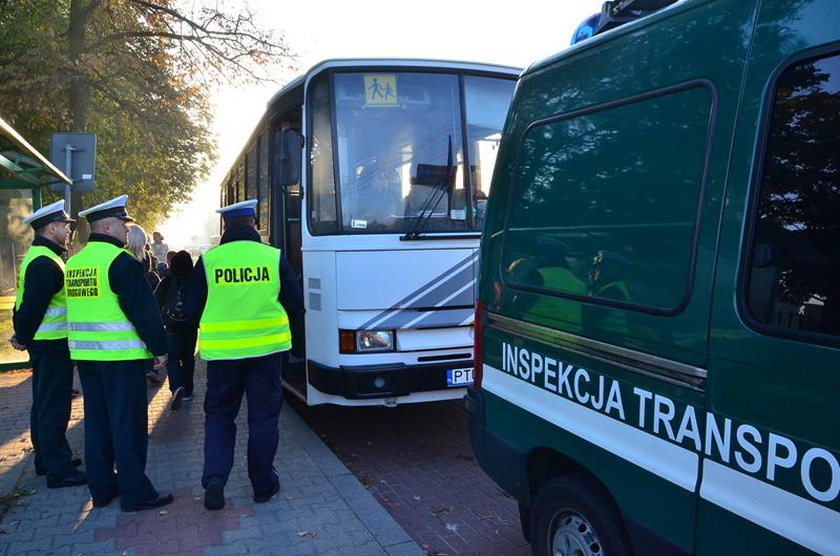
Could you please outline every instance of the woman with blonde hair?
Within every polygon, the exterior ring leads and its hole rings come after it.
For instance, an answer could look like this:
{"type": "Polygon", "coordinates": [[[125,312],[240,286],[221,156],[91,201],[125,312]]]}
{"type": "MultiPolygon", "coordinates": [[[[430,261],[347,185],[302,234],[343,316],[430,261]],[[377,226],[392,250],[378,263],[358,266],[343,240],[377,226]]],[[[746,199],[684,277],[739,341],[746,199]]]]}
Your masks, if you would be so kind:
{"type": "Polygon", "coordinates": [[[145,249],[148,237],[142,226],[135,224],[129,225],[129,231],[127,237],[127,241],[126,248],[138,261],[142,261],[146,254],[145,249]]]}
{"type": "Polygon", "coordinates": [[[140,262],[143,267],[144,274],[153,292],[160,282],[160,278],[154,271],[152,267],[152,255],[147,249],[147,243],[148,237],[145,231],[140,225],[134,224],[129,227],[126,249],[140,262]]]}
{"type": "MultiPolygon", "coordinates": [[[[152,258],[151,253],[146,250],[148,236],[143,228],[140,225],[134,224],[129,226],[129,230],[126,243],[126,249],[133,257],[139,261],[143,268],[144,275],[153,293],[160,282],[160,278],[152,269],[152,258]]],[[[147,369],[146,376],[149,381],[156,384],[160,383],[161,379],[149,360],[149,365],[147,369]]]]}

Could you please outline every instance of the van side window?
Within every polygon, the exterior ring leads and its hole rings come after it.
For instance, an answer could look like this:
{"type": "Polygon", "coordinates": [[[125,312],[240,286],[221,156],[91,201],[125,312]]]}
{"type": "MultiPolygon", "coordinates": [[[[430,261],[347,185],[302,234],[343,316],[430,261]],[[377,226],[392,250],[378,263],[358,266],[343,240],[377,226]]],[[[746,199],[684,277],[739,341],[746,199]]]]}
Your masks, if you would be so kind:
{"type": "Polygon", "coordinates": [[[694,271],[696,228],[700,207],[714,98],[712,90],[704,83],[693,83],[537,122],[525,134],[514,176],[502,262],[506,282],[513,286],[562,296],[585,297],[609,305],[618,302],[639,306],[641,311],[676,314],[687,301],[694,271]]]}
{"type": "Polygon", "coordinates": [[[755,209],[747,293],[747,305],[753,317],[760,323],[794,336],[840,336],[840,124],[840,54],[797,63],[784,71],[778,79],[769,128],[767,146],[755,209]]]}

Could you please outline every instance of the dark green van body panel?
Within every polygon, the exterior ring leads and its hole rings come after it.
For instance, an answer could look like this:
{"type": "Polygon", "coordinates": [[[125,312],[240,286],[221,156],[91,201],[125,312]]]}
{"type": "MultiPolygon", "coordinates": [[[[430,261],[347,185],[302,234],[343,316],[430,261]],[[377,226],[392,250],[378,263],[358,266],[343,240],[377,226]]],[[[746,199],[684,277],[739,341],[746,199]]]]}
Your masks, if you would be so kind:
{"type": "MultiPolygon", "coordinates": [[[[737,109],[738,95],[719,93],[739,90],[743,78],[744,64],[754,22],[756,1],[723,0],[716,2],[688,2],[651,17],[648,25],[630,24],[568,50],[552,64],[524,74],[520,80],[503,137],[490,202],[492,206],[483,238],[482,298],[492,301],[492,281],[501,278],[501,255],[507,211],[519,163],[524,135],[534,122],[600,106],[599,115],[615,114],[609,103],[631,101],[638,96],[702,80],[715,106],[702,105],[704,111],[714,110],[709,153],[702,153],[706,167],[703,199],[698,200],[699,225],[696,245],[687,246],[694,251],[693,287],[686,307],[669,319],[637,311],[633,315],[635,334],[619,337],[603,330],[586,330],[586,336],[702,366],[707,362],[708,320],[726,168],[737,109]]],[[[515,300],[539,295],[506,287],[499,304],[487,304],[489,310],[516,316],[515,300]]],[[[612,164],[629,164],[628,159],[594,159],[592,173],[626,171],[612,164]]],[[[656,167],[635,168],[635,179],[642,184],[647,180],[662,181],[656,167]]],[[[635,123],[634,110],[623,110],[609,125],[630,127],[635,123]]],[[[541,317],[534,322],[576,333],[568,324],[541,317]]],[[[639,139],[650,141],[644,152],[658,148],[659,135],[652,134],[639,139]]],[[[581,301],[552,296],[554,305],[577,304],[581,301]]],[[[655,223],[670,219],[670,215],[652,213],[647,216],[655,223]]],[[[673,113],[674,120],[694,117],[690,114],[673,113]]],[[[694,179],[699,183],[705,176],[698,173],[694,179]]],[[[516,246],[504,245],[508,251],[516,246]]],[[[528,318],[522,311],[518,316],[528,318]]]]}
{"type": "Polygon", "coordinates": [[[752,208],[760,174],[776,76],[793,62],[812,56],[840,53],[840,3],[835,0],[686,0],[644,19],[590,39],[530,68],[520,79],[501,141],[482,239],[478,297],[485,314],[482,341],[485,386],[468,392],[472,439],[479,464],[527,509],[546,476],[544,470],[535,475],[534,459],[545,458],[561,472],[584,470],[601,484],[617,505],[637,554],[645,554],[645,539],[630,530],[638,526],[659,536],[677,554],[783,554],[840,553],[840,497],[819,501],[803,485],[807,478],[819,493],[832,490],[830,469],[814,458],[809,477],[803,478],[802,459],[806,453],[840,459],[840,341],[812,342],[775,333],[753,322],[745,301],[752,208]],[[838,523],[835,552],[809,536],[807,528],[761,526],[762,516],[742,517],[749,504],[761,506],[763,499],[738,500],[740,478],[775,502],[819,506],[821,524],[838,523]],[[600,249],[619,252],[627,282],[619,296],[602,296],[587,279],[587,256],[600,249]],[[751,435],[764,458],[750,473],[734,464],[738,435],[751,435]],[[767,453],[771,439],[781,451],[793,445],[797,462],[768,471],[767,453]],[[659,192],[670,186],[674,185],[674,209],[644,199],[645,185],[659,192]],[[606,183],[621,184],[617,205],[599,204],[606,183]],[[660,441],[649,454],[670,463],[660,465],[632,443],[650,436],[660,441]],[[674,414],[669,426],[653,417],[651,405],[674,414]],[[561,271],[549,262],[556,251],[573,263],[561,271]],[[586,227],[588,213],[611,223],[601,228],[586,227]],[[649,252],[620,247],[651,244],[649,252]],[[569,371],[564,389],[558,368],[569,371]],[[667,162],[680,167],[664,177],[667,162]]]}
{"type": "MultiPolygon", "coordinates": [[[[742,94],[743,100],[737,124],[728,181],[713,305],[707,402],[710,411],[789,438],[797,447],[799,461],[791,469],[779,468],[774,484],[800,497],[809,498],[802,485],[800,464],[804,451],[816,446],[836,454],[840,453],[840,348],[833,346],[780,337],[751,323],[744,301],[746,275],[744,214],[749,214],[762,164],[767,132],[767,114],[772,107],[775,80],[781,70],[809,56],[840,54],[840,2],[814,0],[799,2],[762,2],[742,94]]],[[[811,553],[797,545],[786,545],[762,529],[700,497],[698,554],[721,554],[731,549],[728,539],[739,538],[741,547],[757,553],[786,554],[811,553]],[[725,534],[710,534],[718,529],[725,534]]],[[[826,476],[815,466],[813,481],[821,488],[826,487],[826,476]]],[[[840,512],[840,498],[823,504],[836,512],[840,512]]],[[[834,552],[840,554],[840,530],[835,530],[834,552]]],[[[767,468],[765,461],[755,477],[763,478],[767,468]]],[[[840,116],[836,116],[835,125],[840,127],[840,116]]]]}

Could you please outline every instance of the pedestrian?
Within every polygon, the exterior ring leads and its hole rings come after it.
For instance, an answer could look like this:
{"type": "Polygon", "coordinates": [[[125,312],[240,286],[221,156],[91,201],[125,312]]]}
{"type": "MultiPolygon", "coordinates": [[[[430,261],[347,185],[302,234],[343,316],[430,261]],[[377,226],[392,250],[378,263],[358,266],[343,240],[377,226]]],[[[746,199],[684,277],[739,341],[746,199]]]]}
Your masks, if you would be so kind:
{"type": "Polygon", "coordinates": [[[66,432],[71,410],[73,382],[73,367],[68,347],[67,314],[64,278],[65,265],[61,257],[65,251],[71,234],[70,225],[75,222],[64,212],[64,202],[60,201],[39,209],[22,221],[35,229],[35,238],[20,266],[13,319],[14,335],[11,340],[13,347],[20,350],[28,350],[32,367],[32,404],[30,416],[30,435],[34,450],[34,462],[37,475],[46,475],[48,489],[84,485],[87,481],[86,474],[76,468],[82,463],[80,459],[74,458],[66,437],[66,432]]]}
{"type": "MultiPolygon", "coordinates": [[[[154,258],[147,242],[147,235],[144,229],[140,225],[134,224],[129,227],[126,243],[126,249],[141,265],[144,277],[153,293],[161,281],[156,273],[152,271],[152,265],[154,258]]],[[[151,360],[146,360],[146,377],[151,385],[159,385],[162,380],[159,373],[154,367],[151,360]]]]}
{"type": "Polygon", "coordinates": [[[160,278],[155,271],[156,264],[153,257],[152,252],[147,249],[147,235],[144,229],[139,225],[135,224],[130,226],[128,235],[126,249],[142,264],[144,275],[152,291],[156,289],[160,282],[160,278]]]}
{"type": "Polygon", "coordinates": [[[158,493],[146,475],[148,407],[145,381],[146,361],[153,358],[157,367],[166,363],[166,336],[157,306],[137,260],[124,250],[131,219],[125,208],[127,194],[79,212],[87,218],[91,231],[88,244],[67,262],[67,319],[71,357],[77,362],[84,395],[85,425],[85,451],[89,485],[94,507],[104,507],[119,495],[121,509],[128,512],[157,508],[173,502],[173,495],[158,493]]]}
{"type": "Polygon", "coordinates": [[[165,243],[163,241],[164,238],[160,232],[156,231],[153,234],[153,242],[151,245],[151,249],[154,256],[158,262],[167,262],[166,255],[169,250],[169,246],[165,243]]]}
{"type": "Polygon", "coordinates": [[[207,389],[205,401],[205,456],[202,485],[205,489],[204,504],[209,511],[224,508],[224,488],[232,468],[236,433],[235,421],[244,392],[248,399],[248,474],[252,485],[254,503],[268,502],[280,489],[279,478],[273,464],[279,441],[278,423],[282,400],[280,381],[282,354],[292,346],[288,315],[303,312],[302,292],[292,268],[279,249],[262,244],[255,226],[255,200],[248,200],[217,210],[223,215],[224,231],[219,246],[204,253],[199,260],[188,283],[185,304],[186,316],[200,323],[199,349],[201,357],[207,361],[207,389]]]}
{"type": "Polygon", "coordinates": [[[171,274],[163,278],[154,295],[160,308],[167,334],[168,349],[167,366],[171,396],[170,409],[174,411],[180,408],[182,401],[190,401],[193,395],[194,383],[195,351],[197,336],[197,324],[187,319],[183,309],[184,293],[188,279],[194,267],[190,253],[181,250],[171,258],[171,274]]]}

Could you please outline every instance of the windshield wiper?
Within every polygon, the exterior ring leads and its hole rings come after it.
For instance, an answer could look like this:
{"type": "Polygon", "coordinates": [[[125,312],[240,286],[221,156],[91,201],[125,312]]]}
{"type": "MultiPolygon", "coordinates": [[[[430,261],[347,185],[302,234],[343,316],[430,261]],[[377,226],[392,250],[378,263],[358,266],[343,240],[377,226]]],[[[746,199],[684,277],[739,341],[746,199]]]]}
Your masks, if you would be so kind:
{"type": "MultiPolygon", "coordinates": [[[[402,241],[407,241],[420,239],[420,235],[429,221],[435,209],[442,198],[443,194],[453,185],[453,177],[452,172],[453,168],[452,135],[448,135],[448,143],[447,162],[445,176],[443,179],[434,181],[431,186],[435,187],[422,206],[418,216],[407,233],[399,238],[402,241]]],[[[418,170],[420,166],[418,163],[418,170]]]]}

